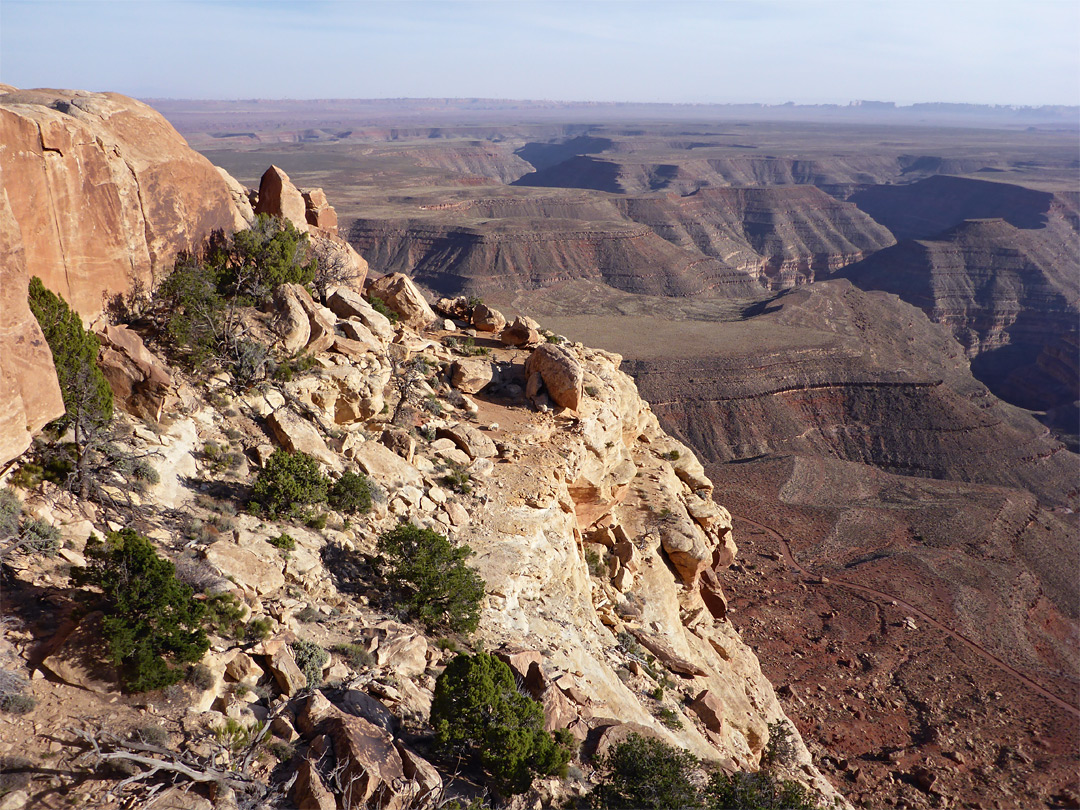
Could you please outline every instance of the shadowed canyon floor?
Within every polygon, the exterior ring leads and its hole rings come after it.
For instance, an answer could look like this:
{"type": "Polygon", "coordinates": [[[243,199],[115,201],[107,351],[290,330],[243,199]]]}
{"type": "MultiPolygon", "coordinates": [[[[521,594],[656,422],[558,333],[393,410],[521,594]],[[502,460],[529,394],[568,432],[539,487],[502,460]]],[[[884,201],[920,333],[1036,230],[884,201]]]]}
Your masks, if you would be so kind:
{"type": "Polygon", "coordinates": [[[1077,152],[1074,134],[1043,128],[1021,131],[751,122],[497,125],[462,119],[425,129],[413,118],[399,130],[381,124],[335,140],[314,134],[307,144],[280,129],[251,137],[192,134],[206,155],[251,186],[271,161],[285,168],[299,186],[324,186],[337,203],[343,231],[377,272],[404,271],[439,293],[477,294],[508,312],[525,312],[566,337],[619,352],[664,426],[706,459],[719,499],[734,513],[742,559],[727,580],[734,624],[751,643],[825,771],[845,794],[867,806],[999,807],[1070,806],[1080,799],[1077,769],[1080,656],[1077,456],[1058,440],[1077,429],[1077,152]]]}

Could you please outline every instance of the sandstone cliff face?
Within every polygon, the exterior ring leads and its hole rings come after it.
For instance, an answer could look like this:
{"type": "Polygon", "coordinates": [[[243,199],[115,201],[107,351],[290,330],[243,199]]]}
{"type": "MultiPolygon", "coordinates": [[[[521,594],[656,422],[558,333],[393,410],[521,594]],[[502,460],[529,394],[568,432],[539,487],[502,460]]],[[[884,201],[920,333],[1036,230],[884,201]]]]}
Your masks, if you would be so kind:
{"type": "Polygon", "coordinates": [[[155,274],[167,269],[178,251],[197,247],[213,229],[231,230],[243,225],[225,182],[209,161],[193,151],[160,114],[140,102],[117,94],[51,90],[25,90],[0,94],[0,169],[30,273],[40,276],[47,287],[62,295],[87,320],[102,311],[104,295],[127,291],[134,280],[148,286],[155,274]]]}
{"type": "Polygon", "coordinates": [[[13,217],[6,188],[0,188],[0,437],[0,469],[10,460],[22,454],[29,446],[34,434],[49,422],[63,415],[65,410],[50,351],[39,326],[27,303],[28,274],[18,226],[13,217]]]}

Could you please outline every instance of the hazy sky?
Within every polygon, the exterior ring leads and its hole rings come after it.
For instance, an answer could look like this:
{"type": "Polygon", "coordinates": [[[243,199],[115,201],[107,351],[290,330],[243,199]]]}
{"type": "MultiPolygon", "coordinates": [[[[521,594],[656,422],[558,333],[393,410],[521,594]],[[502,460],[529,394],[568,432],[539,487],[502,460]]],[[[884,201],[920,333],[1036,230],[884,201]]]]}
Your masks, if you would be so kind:
{"type": "Polygon", "coordinates": [[[673,0],[485,0],[338,0],[329,2],[178,0],[77,1],[0,0],[0,82],[26,87],[58,87],[116,91],[139,97],[213,98],[462,97],[689,102],[846,102],[857,99],[1023,104],[1080,104],[1080,0],[700,0],[692,3],[673,0]]]}

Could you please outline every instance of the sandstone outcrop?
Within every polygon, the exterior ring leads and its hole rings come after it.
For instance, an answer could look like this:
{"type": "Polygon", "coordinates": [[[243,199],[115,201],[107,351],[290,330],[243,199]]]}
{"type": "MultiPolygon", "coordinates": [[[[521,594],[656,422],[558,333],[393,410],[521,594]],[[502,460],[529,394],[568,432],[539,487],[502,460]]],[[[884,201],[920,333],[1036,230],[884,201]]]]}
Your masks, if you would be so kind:
{"type": "Polygon", "coordinates": [[[147,349],[139,335],[123,325],[106,325],[97,333],[103,343],[98,360],[103,373],[110,386],[116,404],[131,414],[153,421],[160,421],[165,407],[176,399],[172,391],[172,378],[168,369],[160,359],[147,349]]]}
{"type": "Polygon", "coordinates": [[[28,267],[88,321],[102,311],[106,297],[125,292],[136,282],[147,288],[169,270],[177,251],[196,249],[216,228],[232,232],[242,220],[224,177],[206,159],[194,151],[161,115],[141,102],[113,93],[46,90],[17,90],[0,96],[0,140],[6,147],[0,154],[0,169],[28,267]]]}
{"type": "Polygon", "coordinates": [[[28,277],[21,237],[10,207],[6,188],[0,188],[0,324],[0,467],[21,454],[29,447],[34,435],[49,422],[64,415],[65,409],[51,354],[42,332],[27,302],[28,277]]]}
{"type": "Polygon", "coordinates": [[[410,278],[400,273],[394,273],[371,281],[367,286],[368,293],[379,299],[400,316],[403,322],[415,329],[420,330],[434,323],[437,317],[423,295],[410,278]]]}
{"type": "Polygon", "coordinates": [[[302,195],[305,205],[305,216],[307,224],[336,236],[338,227],[338,218],[335,210],[329,203],[323,189],[316,188],[302,191],[302,195]]]}
{"type": "Polygon", "coordinates": [[[271,165],[263,174],[260,181],[257,203],[254,207],[255,215],[264,214],[281,217],[290,221],[299,231],[306,232],[309,228],[307,217],[307,205],[301,192],[295,187],[286,173],[276,166],[271,165]]]}
{"type": "Polygon", "coordinates": [[[534,375],[538,376],[551,399],[560,406],[573,410],[578,410],[583,394],[583,371],[576,359],[566,350],[555,344],[544,344],[537,348],[526,361],[525,372],[529,380],[530,389],[534,384],[534,375]]]}

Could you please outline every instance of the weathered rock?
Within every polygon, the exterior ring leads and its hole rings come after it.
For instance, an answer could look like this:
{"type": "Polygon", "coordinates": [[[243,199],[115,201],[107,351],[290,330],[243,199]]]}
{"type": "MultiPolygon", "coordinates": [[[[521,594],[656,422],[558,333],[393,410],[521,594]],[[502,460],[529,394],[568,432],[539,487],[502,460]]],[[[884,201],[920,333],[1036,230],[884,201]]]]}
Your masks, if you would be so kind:
{"type": "Polygon", "coordinates": [[[324,784],[317,770],[311,760],[305,759],[298,766],[292,792],[293,801],[299,810],[337,810],[337,804],[335,796],[324,784]]]}
{"type": "Polygon", "coordinates": [[[175,401],[175,396],[171,393],[172,377],[164,362],[147,349],[139,335],[124,325],[107,325],[97,333],[103,344],[99,356],[99,364],[113,394],[115,403],[124,411],[143,418],[159,421],[166,406],[175,401]]]}
{"type": "Polygon", "coordinates": [[[363,351],[377,353],[385,349],[385,342],[376,337],[372,331],[359,319],[339,321],[342,330],[348,339],[358,344],[358,348],[362,349],[363,351]]]}
{"type": "Polygon", "coordinates": [[[334,755],[338,763],[345,766],[344,780],[352,785],[352,799],[356,806],[395,810],[403,807],[405,798],[399,791],[403,788],[406,778],[401,757],[393,743],[393,737],[363,718],[348,715],[332,705],[319,693],[314,693],[298,719],[304,733],[311,737],[318,733],[327,734],[332,738],[334,755]]]}
{"type": "Polygon", "coordinates": [[[594,759],[608,754],[612,747],[626,741],[631,735],[635,735],[667,742],[654,728],[636,723],[618,723],[602,727],[595,746],[589,755],[594,759]]]}
{"type": "Polygon", "coordinates": [[[348,713],[366,720],[391,735],[395,734],[398,724],[397,718],[378,700],[365,692],[349,688],[341,701],[341,708],[348,713]]]}
{"type": "Polygon", "coordinates": [[[480,332],[487,332],[491,333],[500,332],[505,328],[507,321],[501,312],[480,302],[473,310],[472,315],[472,325],[480,332]]]}
{"type": "Polygon", "coordinates": [[[525,370],[527,375],[539,373],[549,396],[554,402],[562,407],[575,411],[579,408],[583,392],[583,372],[580,364],[567,349],[555,344],[545,344],[538,347],[526,361],[525,370]]]}
{"type": "MultiPolygon", "coordinates": [[[[145,104],[118,94],[60,90],[16,90],[0,96],[0,171],[13,218],[17,222],[27,267],[50,289],[59,294],[88,322],[101,312],[106,298],[127,292],[134,281],[149,289],[154,277],[163,277],[180,251],[197,249],[214,230],[232,231],[240,218],[225,180],[206,158],[192,150],[165,118],[145,104]]],[[[12,318],[4,308],[4,323],[12,318]]]]}
{"type": "Polygon", "coordinates": [[[237,214],[234,227],[238,230],[248,227],[255,220],[255,214],[251,201],[249,191],[234,178],[223,168],[215,166],[215,168],[225,183],[237,214]]]}
{"type": "MultiPolygon", "coordinates": [[[[22,454],[30,445],[33,436],[50,421],[64,415],[65,409],[51,354],[40,327],[27,304],[28,277],[21,237],[9,203],[7,189],[0,186],[0,469],[10,460],[22,454]]],[[[0,155],[1,168],[4,155],[0,155]]]]}
{"type": "Polygon", "coordinates": [[[119,692],[119,676],[117,670],[109,664],[103,633],[102,622],[105,615],[98,610],[82,618],[78,623],[61,630],[49,643],[49,652],[40,665],[64,682],[95,693],[108,694],[119,692]]]}
{"type": "Polygon", "coordinates": [[[423,674],[427,667],[427,655],[428,645],[425,637],[421,635],[402,635],[383,641],[379,646],[376,652],[378,664],[392,669],[400,678],[412,678],[423,674]]]}
{"type": "Polygon", "coordinates": [[[306,312],[294,290],[292,285],[281,285],[275,291],[273,303],[275,315],[272,325],[275,332],[281,337],[283,350],[288,354],[296,354],[308,345],[310,338],[310,323],[306,312]]]}
{"type": "Polygon", "coordinates": [[[701,719],[707,729],[720,734],[723,728],[723,704],[719,697],[709,690],[702,690],[690,707],[701,719]]]}
{"type": "Polygon", "coordinates": [[[215,810],[214,804],[207,799],[194,793],[177,786],[175,786],[155,794],[153,798],[143,806],[143,810],[215,810]]]}
{"type": "Polygon", "coordinates": [[[520,315],[508,326],[503,329],[499,336],[500,341],[507,345],[522,347],[539,344],[542,340],[537,323],[526,317],[520,315]]]}
{"type": "Polygon", "coordinates": [[[423,487],[423,477],[418,471],[390,449],[378,442],[368,441],[355,448],[352,456],[363,472],[384,486],[395,489],[408,485],[419,488],[423,487]]]}
{"type": "Polygon", "coordinates": [[[368,285],[369,294],[380,299],[392,310],[397,313],[403,322],[415,329],[424,329],[436,321],[437,317],[415,284],[406,275],[394,273],[371,281],[368,285]]]}
{"type": "Polygon", "coordinates": [[[666,668],[677,674],[689,677],[709,675],[708,670],[678,653],[665,641],[655,636],[650,635],[632,627],[630,631],[646,649],[653,653],[666,668]]]}
{"type": "Polygon", "coordinates": [[[331,292],[327,300],[327,306],[341,319],[357,318],[377,337],[385,343],[393,342],[395,335],[395,330],[389,320],[371,306],[358,291],[345,287],[338,287],[331,292]]]}
{"type": "Polygon", "coordinates": [[[728,604],[719,577],[713,569],[704,569],[700,576],[700,590],[702,599],[712,616],[716,619],[721,620],[726,618],[728,604]]]}
{"type": "Polygon", "coordinates": [[[244,683],[248,685],[255,685],[266,673],[261,667],[248,653],[240,652],[228,663],[225,672],[226,677],[233,681],[244,683]]]}
{"type": "Polygon", "coordinates": [[[269,594],[284,586],[285,580],[279,564],[269,562],[247,549],[227,540],[220,540],[207,547],[205,559],[225,577],[258,595],[269,594]]]}
{"type": "Polygon", "coordinates": [[[289,408],[282,408],[267,416],[267,423],[281,446],[292,452],[302,452],[337,470],[340,464],[337,454],[331,452],[316,427],[310,422],[302,418],[289,408]]]}
{"type": "Polygon", "coordinates": [[[381,443],[408,462],[412,463],[416,448],[416,440],[404,429],[393,427],[389,427],[384,430],[379,439],[381,443]]]}
{"type": "Polygon", "coordinates": [[[405,775],[409,779],[416,783],[420,791],[419,800],[425,796],[437,796],[443,787],[443,781],[437,770],[426,760],[406,747],[400,740],[396,740],[394,744],[401,758],[405,775]]]}
{"type": "Polygon", "coordinates": [[[491,363],[487,360],[482,358],[463,358],[454,361],[451,371],[451,382],[454,387],[468,394],[477,393],[491,383],[494,375],[494,370],[491,363]]]}
{"type": "Polygon", "coordinates": [[[476,428],[465,424],[458,424],[437,429],[436,434],[439,439],[449,439],[471,459],[482,458],[490,458],[497,455],[497,449],[493,440],[488,436],[476,428]]]}
{"type": "Polygon", "coordinates": [[[309,228],[306,215],[306,206],[303,196],[291,181],[288,175],[277,166],[271,165],[262,176],[259,189],[258,202],[254,209],[256,215],[263,214],[282,217],[290,221],[298,230],[306,232],[309,228]]]}
{"type": "Polygon", "coordinates": [[[338,219],[335,209],[330,205],[322,188],[306,189],[301,192],[305,206],[305,217],[308,224],[336,235],[338,230],[338,219]]]}
{"type": "Polygon", "coordinates": [[[289,646],[283,644],[277,651],[267,657],[267,664],[283,695],[290,697],[308,685],[307,678],[298,666],[289,646]]]}

